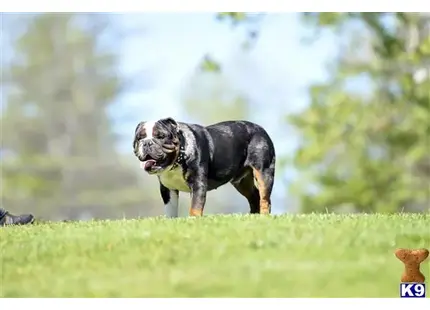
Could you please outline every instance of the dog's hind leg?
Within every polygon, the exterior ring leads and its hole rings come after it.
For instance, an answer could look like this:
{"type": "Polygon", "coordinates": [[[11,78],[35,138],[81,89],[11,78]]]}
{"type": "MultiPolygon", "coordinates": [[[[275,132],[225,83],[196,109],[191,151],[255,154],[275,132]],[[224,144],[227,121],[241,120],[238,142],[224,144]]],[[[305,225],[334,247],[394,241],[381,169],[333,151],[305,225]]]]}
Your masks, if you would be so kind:
{"type": "Polygon", "coordinates": [[[258,188],[254,185],[254,180],[253,173],[250,168],[249,170],[250,170],[248,174],[239,181],[237,182],[232,182],[231,184],[235,187],[237,191],[245,197],[248,201],[250,208],[250,212],[251,214],[260,212],[260,199],[259,192],[258,188]]]}
{"type": "Polygon", "coordinates": [[[248,150],[248,156],[246,164],[252,168],[255,185],[258,188],[260,201],[259,202],[259,214],[271,214],[271,195],[273,187],[275,175],[275,165],[276,159],[273,145],[267,135],[258,134],[254,136],[250,143],[248,150]]]}
{"type": "Polygon", "coordinates": [[[271,193],[272,191],[274,178],[273,177],[273,170],[268,169],[260,169],[253,166],[253,175],[258,188],[260,200],[259,203],[259,214],[271,214],[271,193]]]}

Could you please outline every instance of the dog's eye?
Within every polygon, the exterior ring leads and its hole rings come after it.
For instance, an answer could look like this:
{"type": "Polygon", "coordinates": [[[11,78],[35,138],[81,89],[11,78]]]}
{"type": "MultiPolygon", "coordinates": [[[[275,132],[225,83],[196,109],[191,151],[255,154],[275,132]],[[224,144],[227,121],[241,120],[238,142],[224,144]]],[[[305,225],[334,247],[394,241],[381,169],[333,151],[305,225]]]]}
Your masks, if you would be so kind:
{"type": "Polygon", "coordinates": [[[164,139],[166,136],[166,135],[162,133],[158,133],[157,137],[160,139],[164,139]]]}

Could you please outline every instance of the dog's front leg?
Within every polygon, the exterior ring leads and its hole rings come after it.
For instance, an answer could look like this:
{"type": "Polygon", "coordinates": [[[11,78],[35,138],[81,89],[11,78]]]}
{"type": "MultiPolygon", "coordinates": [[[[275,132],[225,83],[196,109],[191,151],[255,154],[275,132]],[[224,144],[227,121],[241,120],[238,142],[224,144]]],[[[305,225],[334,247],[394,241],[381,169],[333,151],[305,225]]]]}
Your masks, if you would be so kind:
{"type": "Polygon", "coordinates": [[[164,203],[165,211],[165,216],[169,218],[174,218],[178,217],[178,204],[179,192],[176,190],[171,190],[167,188],[160,182],[160,192],[164,203]]]}
{"type": "Polygon", "coordinates": [[[191,193],[191,207],[189,211],[189,216],[202,216],[206,200],[207,190],[207,178],[202,175],[198,175],[193,177],[190,183],[191,193]]]}

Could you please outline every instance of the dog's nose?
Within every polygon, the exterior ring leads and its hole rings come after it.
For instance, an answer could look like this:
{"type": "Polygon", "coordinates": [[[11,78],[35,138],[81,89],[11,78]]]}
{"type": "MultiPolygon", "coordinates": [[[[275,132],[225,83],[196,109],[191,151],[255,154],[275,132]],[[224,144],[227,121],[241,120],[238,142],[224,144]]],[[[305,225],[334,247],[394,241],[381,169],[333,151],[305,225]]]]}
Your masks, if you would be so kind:
{"type": "Polygon", "coordinates": [[[144,142],[144,146],[145,145],[149,147],[153,145],[153,141],[151,140],[145,140],[144,142]]]}

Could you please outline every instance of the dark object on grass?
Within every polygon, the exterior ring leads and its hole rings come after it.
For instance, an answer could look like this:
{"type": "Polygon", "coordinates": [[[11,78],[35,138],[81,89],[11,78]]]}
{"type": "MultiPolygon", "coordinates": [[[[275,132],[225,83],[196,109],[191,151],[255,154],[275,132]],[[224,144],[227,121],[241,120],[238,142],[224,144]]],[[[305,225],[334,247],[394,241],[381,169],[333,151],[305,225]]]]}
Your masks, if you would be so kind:
{"type": "Polygon", "coordinates": [[[23,225],[30,224],[34,222],[34,216],[30,214],[25,214],[15,215],[10,213],[4,209],[0,207],[0,226],[13,225],[23,225]]]}

